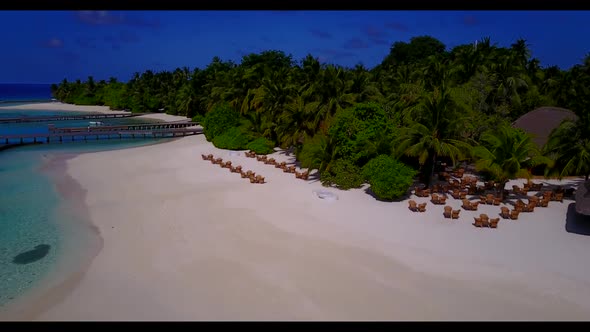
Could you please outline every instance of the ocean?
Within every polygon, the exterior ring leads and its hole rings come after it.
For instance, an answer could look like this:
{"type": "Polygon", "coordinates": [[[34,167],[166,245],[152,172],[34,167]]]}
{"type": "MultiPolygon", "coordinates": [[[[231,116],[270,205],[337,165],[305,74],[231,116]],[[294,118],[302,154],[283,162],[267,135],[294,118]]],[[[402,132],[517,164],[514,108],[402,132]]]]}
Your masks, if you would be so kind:
{"type": "Polygon", "coordinates": [[[52,97],[51,95],[50,84],[16,84],[0,83],[0,104],[15,102],[30,102],[28,101],[43,102],[50,101],[52,97]]]}
{"type": "MultiPolygon", "coordinates": [[[[149,140],[115,139],[83,142],[30,145],[0,151],[0,311],[40,284],[51,273],[61,273],[56,268],[65,256],[75,254],[66,252],[66,242],[83,241],[88,238],[88,229],[79,226],[85,224],[76,213],[69,213],[67,199],[59,193],[53,180],[43,169],[47,161],[58,155],[127,148],[156,143],[162,140],[149,140]]],[[[14,85],[0,84],[0,101],[49,100],[49,85],[14,85]]],[[[0,135],[24,133],[35,133],[46,132],[48,123],[44,122],[31,123],[0,124],[0,135]]],[[[17,117],[33,113],[37,115],[57,115],[67,113],[44,110],[27,111],[10,109],[0,109],[0,117],[17,117]]],[[[100,120],[107,125],[148,122],[134,118],[106,119],[100,120]]],[[[58,126],[88,126],[87,121],[64,121],[54,124],[58,126]]],[[[1,106],[11,106],[9,102],[1,106]]]]}

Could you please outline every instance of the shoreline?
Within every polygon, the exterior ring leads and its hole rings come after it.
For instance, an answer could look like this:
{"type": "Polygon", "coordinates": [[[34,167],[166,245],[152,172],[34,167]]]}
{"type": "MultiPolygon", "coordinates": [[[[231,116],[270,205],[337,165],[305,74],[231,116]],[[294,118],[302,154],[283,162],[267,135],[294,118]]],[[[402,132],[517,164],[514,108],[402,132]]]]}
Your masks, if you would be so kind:
{"type": "MultiPolygon", "coordinates": [[[[445,222],[431,203],[425,214],[417,215],[407,211],[406,203],[380,203],[360,190],[343,191],[322,187],[318,182],[297,180],[267,165],[215,148],[200,135],[178,139],[168,144],[83,154],[66,161],[68,174],[88,192],[85,201],[93,224],[99,228],[104,240],[104,246],[78,281],[69,283],[66,292],[61,290],[62,302],[49,304],[34,320],[433,320],[487,320],[491,318],[510,320],[583,320],[590,308],[590,285],[581,281],[588,269],[571,261],[582,257],[559,260],[563,253],[573,256],[588,246],[587,242],[555,228],[552,221],[567,210],[567,203],[551,203],[552,208],[524,216],[518,222],[502,222],[497,230],[476,229],[467,222],[468,216],[457,222],[445,222]],[[267,177],[268,184],[252,185],[237,176],[201,160],[199,153],[210,153],[243,165],[267,177]],[[311,195],[315,188],[337,192],[339,200],[332,202],[321,201],[311,195]],[[93,171],[115,167],[119,174],[107,184],[93,171]],[[544,238],[553,231],[554,242],[541,247],[536,242],[544,238]],[[556,273],[562,264],[567,273],[562,276],[556,273]],[[127,165],[135,160],[135,168],[127,165]]],[[[276,160],[290,160],[291,156],[275,153],[276,160]]]]}
{"type": "MultiPolygon", "coordinates": [[[[67,161],[87,152],[72,153],[68,152],[48,152],[46,155],[47,159],[40,163],[38,170],[50,179],[54,189],[62,199],[62,203],[56,209],[54,213],[64,213],[68,215],[75,215],[73,223],[82,222],[74,225],[70,222],[58,221],[58,227],[62,229],[60,243],[65,247],[60,250],[58,261],[55,265],[51,267],[49,273],[40,279],[38,284],[27,290],[11,303],[3,307],[0,313],[0,321],[7,320],[29,320],[52,304],[61,301],[81,279],[87,269],[102,247],[102,239],[97,228],[91,221],[84,199],[86,192],[67,172],[67,161]],[[83,231],[88,243],[76,243],[76,238],[81,237],[79,232],[81,228],[89,228],[83,231]]],[[[50,103],[52,107],[47,107],[45,102],[12,106],[0,107],[0,109],[44,110],[48,110],[71,111],[78,111],[97,112],[96,106],[77,106],[71,105],[64,107],[64,104],[50,103]]],[[[171,122],[188,119],[184,117],[156,113],[138,117],[143,118],[155,119],[165,122],[171,122]]],[[[179,138],[161,140],[148,144],[144,144],[140,146],[149,146],[172,142],[179,138]]],[[[119,150],[132,149],[137,147],[114,148],[113,150],[119,150]]],[[[110,112],[102,109],[102,113],[110,112]]]]}
{"type": "MultiPolygon", "coordinates": [[[[43,111],[86,112],[108,114],[129,114],[129,112],[113,110],[108,106],[72,105],[59,102],[46,102],[44,103],[30,103],[11,106],[0,106],[0,110],[16,110],[39,111],[43,111]]],[[[188,118],[183,116],[171,115],[163,113],[151,113],[145,115],[139,116],[136,118],[154,119],[169,122],[187,120],[191,120],[188,118]]]]}
{"type": "Polygon", "coordinates": [[[58,224],[62,237],[60,241],[62,245],[61,252],[55,265],[51,267],[49,272],[34,286],[21,295],[17,300],[4,308],[0,315],[0,321],[13,320],[30,320],[50,306],[64,299],[67,294],[73,289],[73,285],[80,281],[93,260],[103,247],[103,240],[98,229],[92,222],[85,202],[86,192],[75,179],[70,176],[67,171],[67,160],[77,157],[80,154],[66,153],[47,154],[50,159],[44,160],[37,170],[49,178],[62,201],[55,211],[60,216],[67,215],[73,218],[74,226],[71,222],[60,220],[58,224]],[[75,242],[71,234],[64,233],[64,229],[70,232],[74,229],[75,236],[85,235],[84,239],[90,240],[81,245],[75,242]],[[84,234],[78,232],[84,227],[84,234]]]}
{"type": "Polygon", "coordinates": [[[62,236],[61,241],[65,248],[59,256],[57,264],[50,268],[50,272],[40,280],[38,284],[25,292],[14,302],[4,307],[0,314],[0,321],[17,320],[21,321],[32,320],[53,305],[62,301],[75,287],[81,280],[93,261],[103,248],[104,241],[97,226],[93,223],[85,200],[87,191],[68,172],[67,161],[85,154],[109,151],[126,150],[169,143],[180,139],[180,137],[162,141],[158,141],[140,146],[119,148],[99,151],[71,153],[67,152],[47,153],[46,158],[38,168],[40,172],[49,178],[54,188],[63,201],[57,208],[55,212],[64,211],[69,215],[74,215],[73,223],[61,221],[58,226],[71,234],[61,232],[62,236]],[[84,233],[86,241],[82,243],[77,242],[75,238],[80,236],[79,228],[87,228],[84,233]],[[64,274],[63,269],[69,270],[64,274]],[[76,250],[76,254],[70,253],[76,250]]]}

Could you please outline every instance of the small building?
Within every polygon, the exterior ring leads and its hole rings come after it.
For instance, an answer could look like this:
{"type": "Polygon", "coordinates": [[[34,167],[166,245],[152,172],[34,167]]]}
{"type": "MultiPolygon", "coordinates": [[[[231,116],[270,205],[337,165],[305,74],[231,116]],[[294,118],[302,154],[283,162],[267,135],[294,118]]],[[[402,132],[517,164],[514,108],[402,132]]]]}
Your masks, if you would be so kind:
{"type": "Polygon", "coordinates": [[[575,202],[575,209],[577,213],[583,215],[590,216],[590,180],[585,182],[581,182],[578,186],[576,191],[575,202]]]}
{"type": "Polygon", "coordinates": [[[563,120],[569,119],[574,120],[578,119],[577,115],[572,111],[563,108],[555,107],[540,107],[523,115],[514,122],[512,124],[513,127],[522,129],[524,131],[533,135],[533,140],[540,149],[547,143],[551,131],[559,126],[563,120]]]}

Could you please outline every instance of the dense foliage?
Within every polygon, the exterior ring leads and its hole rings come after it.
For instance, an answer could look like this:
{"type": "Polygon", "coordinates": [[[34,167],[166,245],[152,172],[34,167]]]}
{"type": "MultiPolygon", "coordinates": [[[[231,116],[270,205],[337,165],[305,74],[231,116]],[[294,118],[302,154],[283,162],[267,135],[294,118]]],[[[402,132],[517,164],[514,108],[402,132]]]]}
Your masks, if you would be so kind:
{"type": "Polygon", "coordinates": [[[474,147],[473,154],[477,157],[476,166],[477,170],[488,173],[493,180],[503,185],[513,178],[530,178],[532,168],[543,164],[550,165],[551,161],[540,153],[539,149],[533,142],[530,135],[519,129],[507,126],[503,126],[496,130],[489,130],[482,135],[481,141],[481,145],[474,147]]]}
{"type": "Polygon", "coordinates": [[[397,199],[407,194],[409,187],[413,184],[413,180],[416,175],[416,171],[392,157],[388,155],[380,155],[367,163],[363,168],[362,175],[370,185],[370,189],[376,197],[382,200],[392,200],[397,199]]]}
{"type": "Polygon", "coordinates": [[[305,168],[316,169],[321,173],[325,171],[334,158],[334,149],[330,139],[326,135],[319,133],[312,137],[307,139],[306,142],[301,149],[297,151],[296,157],[301,162],[301,166],[305,168]]]}
{"type": "Polygon", "coordinates": [[[343,111],[336,116],[329,130],[329,136],[333,138],[335,147],[337,151],[334,158],[351,160],[354,164],[361,166],[372,158],[382,153],[390,153],[394,136],[395,127],[399,124],[388,118],[381,106],[375,103],[359,103],[353,107],[343,111]]]}
{"type": "Polygon", "coordinates": [[[560,178],[569,174],[575,174],[584,175],[587,181],[590,176],[590,115],[587,114],[577,121],[565,120],[561,126],[557,128],[553,131],[545,148],[545,153],[550,156],[556,165],[546,170],[548,174],[555,174],[560,178]]]}
{"type": "MultiPolygon", "coordinates": [[[[217,104],[203,119],[202,124],[204,128],[203,132],[208,140],[210,141],[232,128],[236,127],[240,124],[239,119],[239,114],[227,104],[217,104]]],[[[234,135],[237,131],[233,131],[234,135]]]]}
{"type": "Polygon", "coordinates": [[[346,190],[359,187],[363,184],[364,180],[361,174],[361,169],[349,160],[339,159],[334,162],[329,169],[322,173],[320,179],[323,185],[334,186],[340,189],[346,190]]]}
{"type": "Polygon", "coordinates": [[[269,154],[274,152],[274,143],[269,140],[263,137],[259,137],[249,143],[246,147],[248,150],[253,151],[257,154],[269,154]]]}
{"type": "Polygon", "coordinates": [[[126,84],[113,79],[97,82],[90,76],[86,81],[64,82],[52,86],[52,93],[58,100],[69,103],[107,105],[114,109],[125,109],[135,112],[164,112],[201,120],[208,140],[219,146],[246,148],[269,153],[272,147],[293,148],[302,166],[320,170],[324,182],[345,188],[358,186],[359,180],[352,176],[353,171],[369,165],[380,165],[381,177],[374,172],[371,185],[375,193],[389,199],[402,192],[407,182],[391,170],[397,169],[392,160],[401,161],[419,172],[423,182],[430,183],[436,163],[441,160],[454,165],[461,161],[474,162],[489,175],[503,180],[519,175],[522,169],[529,169],[531,157],[537,158],[538,152],[534,144],[506,129],[519,116],[540,106],[557,106],[573,110],[581,118],[578,122],[566,124],[552,135],[551,142],[543,151],[555,161],[547,171],[560,176],[589,173],[589,155],[590,55],[586,55],[583,62],[566,70],[553,66],[544,67],[533,57],[524,40],[518,40],[507,47],[495,46],[488,37],[475,44],[458,45],[449,50],[441,41],[429,36],[418,36],[407,42],[394,42],[383,62],[370,70],[359,64],[353,68],[321,63],[310,54],[298,62],[284,52],[272,50],[244,56],[239,64],[216,57],[204,68],[179,68],[173,71],[136,73],[126,84]],[[510,142],[524,143],[513,152],[499,147],[510,142]],[[401,183],[399,189],[390,178],[401,183]],[[379,164],[371,164],[377,157],[379,164]]]}
{"type": "Polygon", "coordinates": [[[217,148],[233,150],[243,150],[247,148],[248,144],[251,140],[252,136],[248,133],[237,127],[233,127],[214,137],[212,140],[213,145],[217,147],[217,148]]]}

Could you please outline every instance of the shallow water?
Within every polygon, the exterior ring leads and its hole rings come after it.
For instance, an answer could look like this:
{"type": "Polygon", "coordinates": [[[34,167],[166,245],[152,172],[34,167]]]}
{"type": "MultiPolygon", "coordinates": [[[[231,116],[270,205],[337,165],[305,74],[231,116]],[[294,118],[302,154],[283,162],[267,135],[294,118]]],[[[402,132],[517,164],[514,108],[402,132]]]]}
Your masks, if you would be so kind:
{"type": "Polygon", "coordinates": [[[0,182],[2,190],[0,190],[0,305],[12,299],[21,293],[46,272],[48,267],[55,262],[59,244],[56,225],[49,219],[53,207],[59,204],[59,198],[53,190],[49,179],[36,171],[39,160],[35,154],[27,153],[7,153],[0,157],[0,182]],[[22,259],[23,255],[38,253],[27,259],[22,259]],[[34,249],[43,246],[47,249],[40,251],[34,249]]]}
{"type": "MultiPolygon", "coordinates": [[[[75,252],[65,252],[65,248],[71,248],[76,241],[80,245],[89,238],[90,229],[86,221],[78,220],[82,216],[78,213],[72,213],[72,206],[68,206],[66,199],[57,190],[48,173],[42,170],[45,164],[57,155],[65,153],[70,154],[135,147],[164,141],[167,139],[122,139],[114,139],[72,143],[31,145],[0,151],[0,308],[17,299],[48,275],[66,255],[80,255],[75,252]]],[[[43,132],[48,129],[46,121],[41,123],[0,124],[0,134],[29,133],[43,132]]],[[[129,118],[127,119],[105,119],[105,125],[145,122],[149,121],[129,118]]],[[[57,126],[85,126],[89,121],[63,121],[54,123],[57,126]]],[[[22,116],[26,111],[0,110],[0,117],[11,117],[22,116]]],[[[49,112],[34,111],[34,115],[57,115],[63,112],[49,112]]]]}

